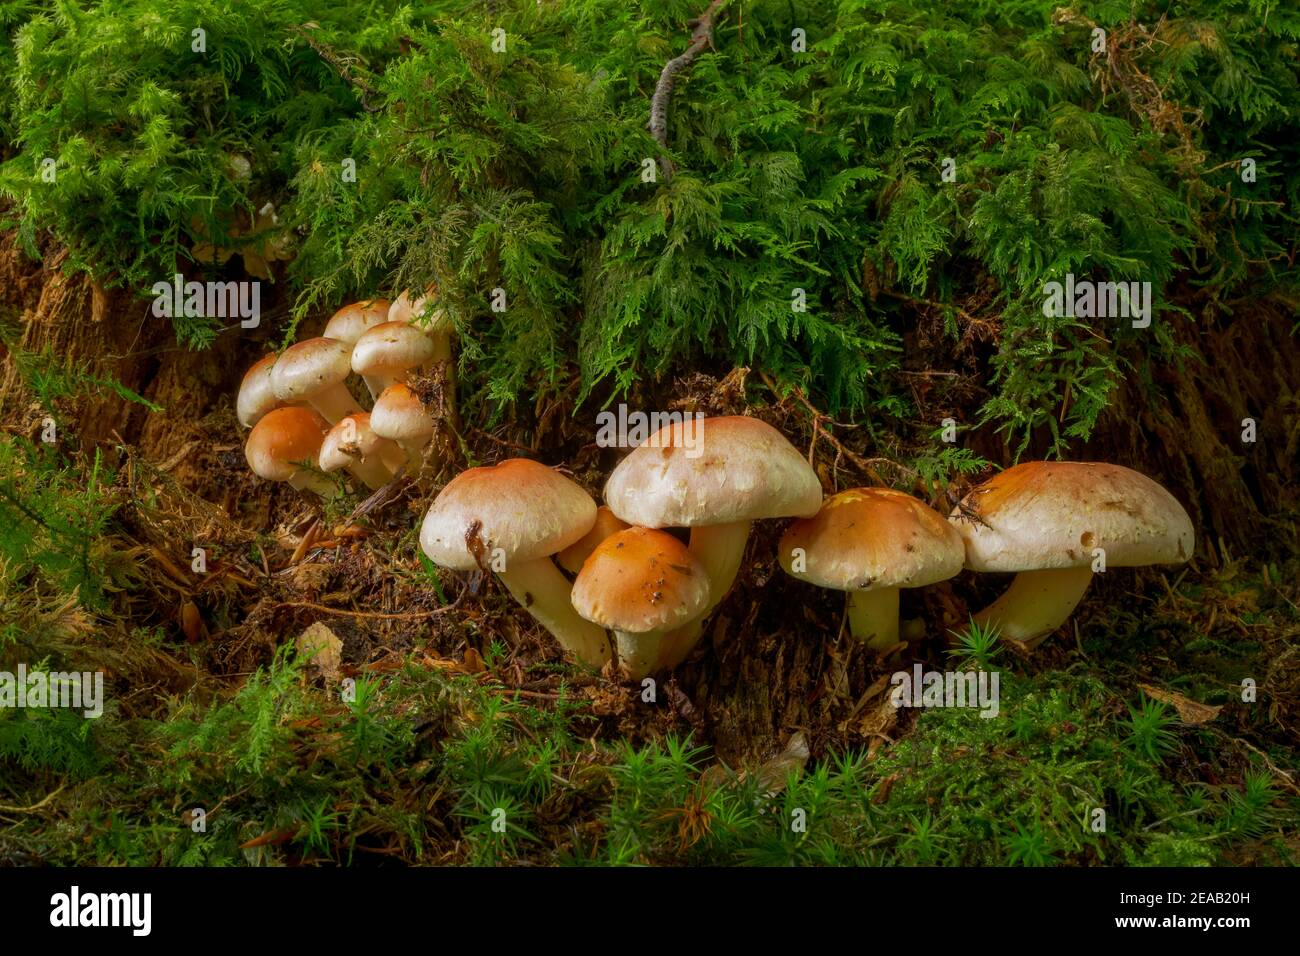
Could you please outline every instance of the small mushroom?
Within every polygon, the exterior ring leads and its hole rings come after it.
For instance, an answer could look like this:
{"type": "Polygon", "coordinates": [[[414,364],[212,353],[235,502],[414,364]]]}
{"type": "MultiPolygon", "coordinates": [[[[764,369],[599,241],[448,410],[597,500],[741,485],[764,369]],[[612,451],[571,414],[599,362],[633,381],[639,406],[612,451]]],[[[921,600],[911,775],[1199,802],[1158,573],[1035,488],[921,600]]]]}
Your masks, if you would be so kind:
{"type": "Polygon", "coordinates": [[[739,570],[753,520],[814,515],[822,503],[821,481],[803,456],[774,428],[758,419],[740,416],[684,420],[660,429],[620,462],[607,481],[604,497],[615,514],[630,525],[655,528],[676,527],[691,528],[690,550],[706,569],[710,584],[710,604],[706,611],[665,643],[665,666],[672,666],[685,658],[703,633],[703,621],[729,591],[739,570]]]}
{"type": "Polygon", "coordinates": [[[306,402],[313,405],[332,425],[348,415],[363,410],[347,389],[346,380],[351,370],[351,346],[339,340],[321,337],[306,340],[290,347],[281,353],[272,370],[272,384],[276,395],[281,401],[293,403],[306,402]]]}
{"type": "Polygon", "coordinates": [[[424,518],[420,535],[421,550],[437,565],[461,571],[495,571],[512,596],[578,660],[598,668],[611,658],[610,644],[605,630],[579,616],[570,602],[571,586],[554,563],[551,556],[583,537],[595,522],[596,504],[579,485],[550,468],[528,459],[509,459],[494,466],[473,468],[461,473],[442,489],[424,518]]]}
{"type": "MultiPolygon", "coordinates": [[[[324,328],[322,335],[354,345],[364,332],[388,320],[391,305],[387,299],[371,299],[345,305],[333,315],[324,328]]],[[[363,376],[372,399],[377,398],[383,387],[379,380],[363,376]]]]}
{"type": "Polygon", "coordinates": [[[286,482],[295,489],[312,491],[324,498],[332,497],[336,491],[334,484],[308,466],[315,463],[329,425],[319,414],[310,408],[291,406],[270,411],[259,420],[250,433],[245,446],[246,459],[252,471],[264,480],[286,482]]]}
{"type": "Polygon", "coordinates": [[[283,407],[285,403],[276,396],[272,381],[272,370],[278,358],[278,354],[272,353],[260,359],[249,368],[243,379],[238,393],[236,407],[238,420],[245,428],[251,428],[267,413],[277,408],[283,407]]]}
{"type": "Polygon", "coordinates": [[[388,321],[410,323],[421,318],[430,305],[436,302],[437,286],[432,283],[419,298],[412,300],[410,289],[404,289],[392,303],[387,317],[388,321]]]}
{"type": "Polygon", "coordinates": [[[371,414],[361,412],[345,416],[328,431],[319,450],[318,463],[321,471],[328,473],[345,469],[372,490],[377,490],[393,478],[394,470],[385,462],[385,457],[394,458],[399,452],[393,442],[376,434],[371,427],[371,414]]]}
{"type": "Polygon", "coordinates": [[[587,559],[604,540],[617,533],[630,527],[627,523],[618,518],[607,505],[601,505],[597,510],[596,521],[591,530],[581,539],[559,553],[556,558],[560,566],[570,573],[577,575],[587,559]]]}
{"type": "Polygon", "coordinates": [[[418,471],[424,456],[424,450],[434,434],[434,423],[428,411],[413,390],[404,384],[397,384],[385,388],[376,402],[371,414],[371,425],[376,434],[395,442],[405,453],[411,469],[418,471]]]}
{"type": "Polygon", "coordinates": [[[965,554],[961,537],[943,517],[915,497],[887,488],[858,488],[832,495],[814,517],[793,522],[780,540],[778,559],[783,569],[793,577],[824,588],[846,591],[851,635],[880,651],[899,643],[899,589],[923,586],[953,577],[961,570],[965,554]]]}
{"type": "Polygon", "coordinates": [[[444,384],[446,415],[453,428],[459,428],[455,396],[456,367],[452,359],[452,341],[454,325],[449,314],[443,309],[436,306],[437,286],[431,284],[420,298],[412,301],[409,290],[404,290],[393,303],[388,315],[388,321],[407,323],[423,330],[434,343],[434,353],[428,364],[446,363],[444,384]]]}
{"type": "Polygon", "coordinates": [[[614,631],[619,664],[635,682],[655,670],[661,658],[661,642],[669,633],[702,613],[709,601],[709,581],[702,565],[677,538],[663,531],[634,527],[610,535],[594,549],[583,565],[572,589],[572,605],[583,618],[614,631]]]}
{"type": "Polygon", "coordinates": [[[411,372],[435,360],[438,349],[433,339],[416,326],[402,322],[386,322],[375,326],[361,335],[352,350],[351,366],[354,371],[374,381],[384,389],[405,381],[411,372]]]}
{"type": "Polygon", "coordinates": [[[1127,567],[1183,563],[1192,556],[1195,534],[1187,512],[1166,489],[1137,471],[1108,463],[1030,462],[1009,468],[971,491],[948,516],[965,541],[966,567],[977,572],[1017,572],[1011,586],[997,601],[974,616],[978,623],[999,625],[1002,635],[1034,648],[1066,621],[1088,588],[1097,562],[1099,567],[1127,567]]]}

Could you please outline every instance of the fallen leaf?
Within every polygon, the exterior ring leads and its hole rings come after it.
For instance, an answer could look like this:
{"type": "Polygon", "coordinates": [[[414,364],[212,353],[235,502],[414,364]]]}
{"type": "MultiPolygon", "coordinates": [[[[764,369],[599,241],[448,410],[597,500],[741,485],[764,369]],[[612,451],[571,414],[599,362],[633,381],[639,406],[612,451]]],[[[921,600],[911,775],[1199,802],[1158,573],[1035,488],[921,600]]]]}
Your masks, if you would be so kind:
{"type": "Polygon", "coordinates": [[[191,601],[187,601],[182,604],[180,614],[182,630],[187,640],[191,643],[208,637],[208,632],[204,620],[196,605],[191,601]]]}
{"type": "Polygon", "coordinates": [[[1203,704],[1175,692],[1163,690],[1140,682],[1137,686],[1150,697],[1173,706],[1177,712],[1182,723],[1191,726],[1201,725],[1217,717],[1223,707],[1203,704]]]}
{"type": "Polygon", "coordinates": [[[248,849],[287,842],[297,833],[297,828],[282,828],[280,829],[266,832],[251,840],[239,845],[239,850],[248,849]]]}
{"type": "Polygon", "coordinates": [[[299,653],[310,658],[310,667],[330,682],[337,680],[341,661],[342,641],[324,623],[316,622],[308,627],[297,639],[296,645],[299,653]]]}
{"type": "Polygon", "coordinates": [[[460,669],[467,673],[471,674],[478,673],[485,670],[485,663],[475,648],[469,646],[465,652],[463,662],[460,669]]]}

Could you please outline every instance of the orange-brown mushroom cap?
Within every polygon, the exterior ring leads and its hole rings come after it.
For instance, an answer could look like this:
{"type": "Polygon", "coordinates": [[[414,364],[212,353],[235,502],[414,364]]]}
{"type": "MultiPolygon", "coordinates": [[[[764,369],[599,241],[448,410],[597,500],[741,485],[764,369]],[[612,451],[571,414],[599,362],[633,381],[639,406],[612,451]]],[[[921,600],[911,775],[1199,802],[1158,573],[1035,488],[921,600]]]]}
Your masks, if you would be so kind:
{"type": "Polygon", "coordinates": [[[585,619],[617,631],[640,634],[669,630],[693,618],[704,610],[709,601],[709,582],[703,567],[677,538],[665,532],[634,526],[606,538],[587,559],[574,584],[572,595],[573,606],[585,619]]]}
{"type": "Polygon", "coordinates": [[[794,577],[821,587],[839,590],[920,587],[953,577],[962,569],[965,553],[961,537],[945,518],[912,495],[886,488],[856,488],[829,497],[816,516],[792,522],[780,541],[778,558],[783,568],[794,577]],[[802,555],[802,571],[794,568],[795,555],[802,555]]]}
{"type": "Polygon", "coordinates": [[[328,422],[313,409],[299,406],[292,406],[269,411],[253,428],[246,443],[245,452],[250,469],[261,478],[273,481],[287,481],[299,470],[297,462],[315,462],[325,435],[330,427],[328,422]]]}

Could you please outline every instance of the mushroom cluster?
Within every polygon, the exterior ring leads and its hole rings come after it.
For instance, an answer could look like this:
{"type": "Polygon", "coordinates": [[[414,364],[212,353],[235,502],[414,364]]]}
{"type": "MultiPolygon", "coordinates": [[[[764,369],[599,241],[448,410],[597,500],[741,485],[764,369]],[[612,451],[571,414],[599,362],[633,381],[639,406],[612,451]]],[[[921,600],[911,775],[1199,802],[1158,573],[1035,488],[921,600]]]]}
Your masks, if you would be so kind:
{"type": "Polygon", "coordinates": [[[377,298],[347,305],[333,314],[320,335],[259,359],[246,373],[237,396],[237,417],[250,430],[244,450],[251,470],[265,480],[288,482],[291,486],[329,498],[338,488],[327,476],[341,470],[372,491],[385,485],[401,468],[416,469],[423,463],[435,430],[432,414],[406,382],[413,376],[451,359],[450,320],[435,304],[432,289],[413,303],[406,291],[394,302],[377,298]],[[353,373],[363,379],[374,404],[366,412],[347,385],[353,373]]]}
{"type": "MultiPolygon", "coordinates": [[[[605,485],[601,506],[575,481],[539,462],[518,458],[464,471],[442,488],[425,515],[419,537],[421,549],[439,567],[496,574],[509,593],[576,661],[598,669],[612,662],[632,681],[683,662],[701,640],[709,614],[725,599],[737,578],[754,521],[792,518],[779,543],[778,563],[794,579],[844,593],[851,636],[880,653],[900,650],[899,591],[951,579],[962,570],[1017,573],[1008,591],[974,618],[1033,648],[1066,621],[1096,572],[1107,567],[1184,562],[1193,552],[1193,528],[1185,510],[1164,488],[1133,470],[1101,463],[1033,462],[1012,467],[973,490],[945,517],[908,493],[884,487],[852,488],[827,497],[812,466],[778,430],[754,417],[726,416],[674,422],[649,436],[614,468],[605,485]]],[[[239,421],[251,428],[246,451],[250,466],[260,476],[328,496],[336,486],[324,476],[341,468],[372,489],[390,481],[398,468],[422,459],[433,432],[432,416],[406,382],[411,373],[450,358],[449,330],[441,313],[425,328],[414,323],[430,303],[404,294],[391,305],[382,300],[353,304],[336,313],[322,335],[260,360],[246,375],[238,400],[239,421]],[[351,372],[363,376],[375,401],[370,413],[360,408],[345,384],[351,372]]]]}
{"type": "Polygon", "coordinates": [[[681,663],[698,644],[710,613],[723,601],[737,577],[753,521],[792,517],[779,545],[778,563],[796,580],[846,593],[850,635],[880,653],[899,649],[899,589],[929,586],[966,570],[1018,572],[1011,589],[975,619],[999,626],[1006,637],[1034,646],[1065,622],[1097,567],[1184,562],[1192,551],[1192,528],[1186,513],[1167,491],[1138,472],[1106,464],[1034,462],[1011,468],[975,489],[946,518],[912,495],[888,488],[853,488],[824,499],[820,481],[808,462],[776,429],[755,418],[734,416],[669,425],[649,437],[618,464],[605,484],[601,507],[580,486],[555,470],[523,458],[465,471],[446,486],[426,513],[420,539],[424,554],[441,567],[497,573],[513,597],[578,661],[597,668],[613,660],[627,679],[636,680],[681,663]]]}

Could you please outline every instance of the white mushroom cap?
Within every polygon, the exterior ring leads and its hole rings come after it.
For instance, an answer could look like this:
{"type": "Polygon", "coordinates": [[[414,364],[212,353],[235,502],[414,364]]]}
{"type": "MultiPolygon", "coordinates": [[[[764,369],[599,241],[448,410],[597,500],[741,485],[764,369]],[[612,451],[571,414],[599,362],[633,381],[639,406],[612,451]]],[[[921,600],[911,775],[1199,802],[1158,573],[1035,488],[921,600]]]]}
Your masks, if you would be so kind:
{"type": "Polygon", "coordinates": [[[328,473],[353,466],[359,461],[376,461],[382,464],[385,453],[396,454],[396,446],[390,441],[376,434],[371,426],[371,414],[363,412],[346,415],[326,433],[318,453],[318,465],[321,471],[328,473]]]}
{"type": "Polygon", "coordinates": [[[583,618],[605,627],[628,633],[641,634],[670,630],[696,617],[708,604],[710,593],[708,577],[702,565],[677,538],[665,532],[634,526],[606,538],[587,559],[574,584],[571,598],[573,606],[583,618]]]}
{"type": "Polygon", "coordinates": [[[507,562],[525,562],[555,554],[585,535],[596,521],[596,503],[578,484],[547,466],[525,459],[509,459],[494,466],[473,468],[461,473],[444,487],[425,516],[420,536],[422,550],[435,564],[457,570],[476,570],[480,566],[472,549],[482,544],[481,558],[486,565],[491,562],[493,549],[502,548],[507,562]]]}
{"type": "Polygon", "coordinates": [[[816,514],[822,503],[822,489],[817,475],[803,457],[778,430],[756,418],[729,416],[679,422],[659,430],[620,462],[605,485],[604,497],[617,516],[633,525],[648,527],[695,527],[759,519],[816,514]]]}
{"type": "Polygon", "coordinates": [[[258,360],[247,372],[242,381],[237,398],[237,418],[244,427],[251,428],[267,413],[281,406],[285,403],[276,396],[272,381],[272,371],[278,358],[277,354],[271,353],[258,360]]]}
{"type": "Polygon", "coordinates": [[[962,569],[965,553],[962,539],[950,522],[913,496],[887,488],[849,489],[828,499],[815,517],[794,521],[781,539],[777,556],[783,568],[794,577],[823,588],[854,591],[920,587],[955,576],[962,569]],[[795,549],[802,549],[802,571],[793,570],[795,549]]]}
{"type": "Polygon", "coordinates": [[[421,444],[429,440],[434,432],[434,424],[428,410],[409,387],[400,383],[386,388],[377,399],[370,417],[370,426],[377,435],[399,442],[421,444]]]}
{"type": "Polygon", "coordinates": [[[403,322],[435,333],[449,331],[452,325],[450,317],[445,311],[439,308],[434,311],[426,319],[421,316],[437,293],[436,286],[430,286],[422,297],[412,301],[409,290],[404,290],[392,304],[387,317],[389,322],[403,322]]]}
{"type": "Polygon", "coordinates": [[[387,299],[372,299],[346,305],[337,311],[328,322],[323,332],[323,336],[354,344],[365,331],[388,320],[390,305],[387,299]]]}
{"type": "Polygon", "coordinates": [[[324,437],[330,426],[315,410],[305,407],[293,406],[273,410],[260,419],[250,433],[245,447],[246,459],[251,470],[261,478],[272,481],[289,481],[299,470],[296,462],[315,462],[324,437]]]}
{"type": "Polygon", "coordinates": [[[331,338],[319,337],[298,343],[285,350],[276,362],[272,371],[272,384],[277,397],[284,401],[308,401],[314,396],[344,383],[351,371],[351,346],[345,342],[331,338]]]}
{"type": "Polygon", "coordinates": [[[1013,572],[1084,567],[1094,563],[1093,549],[1102,548],[1109,568],[1184,563],[1193,553],[1194,533],[1189,515],[1172,495],[1153,480],[1131,469],[1106,463],[1031,462],[1012,467],[972,490],[949,517],[966,542],[966,567],[979,572],[1013,572]],[[962,515],[963,506],[978,515],[984,524],[962,515]]]}
{"type": "Polygon", "coordinates": [[[437,344],[423,331],[417,327],[403,322],[384,322],[363,333],[353,347],[350,367],[360,375],[402,378],[406,372],[433,360],[436,355],[437,344]]]}

